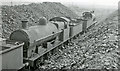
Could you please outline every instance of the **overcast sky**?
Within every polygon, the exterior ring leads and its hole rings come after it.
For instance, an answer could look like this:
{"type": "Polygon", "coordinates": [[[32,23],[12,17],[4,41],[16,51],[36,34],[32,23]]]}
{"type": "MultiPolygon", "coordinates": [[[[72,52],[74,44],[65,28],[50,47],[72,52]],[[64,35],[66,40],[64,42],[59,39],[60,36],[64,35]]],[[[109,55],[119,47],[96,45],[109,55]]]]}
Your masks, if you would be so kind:
{"type": "Polygon", "coordinates": [[[115,6],[118,6],[118,3],[120,0],[0,0],[3,2],[12,2],[10,1],[15,2],[47,2],[47,1],[51,2],[55,2],[68,3],[72,3],[75,4],[73,3],[80,4],[89,4],[87,5],[91,4],[100,5],[115,6]]]}

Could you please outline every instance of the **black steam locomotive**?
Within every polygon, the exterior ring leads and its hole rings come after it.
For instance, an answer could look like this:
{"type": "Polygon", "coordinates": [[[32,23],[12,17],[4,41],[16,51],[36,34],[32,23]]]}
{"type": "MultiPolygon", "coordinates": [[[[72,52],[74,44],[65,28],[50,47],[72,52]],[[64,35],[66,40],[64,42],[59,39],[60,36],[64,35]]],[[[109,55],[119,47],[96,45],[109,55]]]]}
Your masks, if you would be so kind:
{"type": "Polygon", "coordinates": [[[2,40],[2,48],[0,52],[0,54],[2,57],[2,65],[1,69],[18,69],[18,70],[22,68],[26,65],[31,66],[29,67],[34,67],[36,63],[34,62],[46,53],[53,49],[62,43],[66,42],[67,41],[71,38],[77,35],[82,32],[86,32],[86,29],[95,24],[96,22],[95,15],[94,17],[93,12],[84,12],[80,18],[72,19],[68,17],[57,17],[51,18],[48,22],[44,17],[39,19],[38,24],[39,25],[28,27],[26,26],[27,22],[27,20],[22,21],[22,25],[23,29],[20,29],[12,32],[9,38],[9,40],[2,40]]]}

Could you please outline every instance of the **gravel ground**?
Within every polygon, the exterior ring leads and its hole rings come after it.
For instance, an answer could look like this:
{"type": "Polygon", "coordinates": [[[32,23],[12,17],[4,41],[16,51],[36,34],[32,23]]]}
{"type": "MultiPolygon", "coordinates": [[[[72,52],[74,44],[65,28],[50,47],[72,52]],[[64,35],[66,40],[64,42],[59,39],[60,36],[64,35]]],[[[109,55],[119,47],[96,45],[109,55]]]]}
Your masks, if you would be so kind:
{"type": "Polygon", "coordinates": [[[111,17],[106,19],[102,22],[101,22],[93,28],[92,28],[85,34],[81,36],[80,35],[80,39],[74,41],[64,48],[67,48],[63,50],[60,50],[56,53],[53,55],[51,55],[49,59],[45,61],[45,65],[44,65],[39,68],[47,68],[58,69],[56,68],[63,69],[95,69],[116,69],[120,68],[120,52],[118,46],[119,45],[118,42],[118,24],[117,15],[115,14],[113,14],[108,17],[111,17]]]}

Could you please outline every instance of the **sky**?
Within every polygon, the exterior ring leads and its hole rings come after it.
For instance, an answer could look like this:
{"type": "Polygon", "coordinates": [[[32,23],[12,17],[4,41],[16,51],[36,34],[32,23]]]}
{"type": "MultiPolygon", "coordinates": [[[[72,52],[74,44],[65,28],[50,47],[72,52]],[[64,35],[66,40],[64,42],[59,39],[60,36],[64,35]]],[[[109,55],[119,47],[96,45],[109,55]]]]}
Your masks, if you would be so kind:
{"type": "Polygon", "coordinates": [[[118,3],[120,0],[2,0],[2,2],[55,2],[68,3],[79,4],[83,4],[87,5],[85,4],[90,5],[94,5],[92,4],[96,5],[100,5],[113,6],[118,6],[118,3]]]}

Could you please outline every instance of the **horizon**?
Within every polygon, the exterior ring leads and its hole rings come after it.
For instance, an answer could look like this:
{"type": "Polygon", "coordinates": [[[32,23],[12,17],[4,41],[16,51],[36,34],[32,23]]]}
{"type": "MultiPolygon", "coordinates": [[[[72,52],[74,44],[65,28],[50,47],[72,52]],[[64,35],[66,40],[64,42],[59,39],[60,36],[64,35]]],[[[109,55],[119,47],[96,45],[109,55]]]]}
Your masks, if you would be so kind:
{"type": "MultiPolygon", "coordinates": [[[[78,4],[80,3],[68,2],[59,2],[62,4],[66,6],[76,6],[84,8],[97,8],[110,9],[118,9],[118,6],[113,6],[115,5],[111,6],[113,5],[107,5],[93,4],[80,4],[82,3],[78,4]]],[[[44,3],[42,2],[22,2],[14,1],[13,3],[12,1],[12,6],[17,5],[23,5],[23,4],[27,5],[33,3],[38,3],[36,4],[40,3],[44,3]]],[[[6,5],[11,6],[11,2],[2,2],[2,5],[6,5]]],[[[46,2],[48,1],[43,1],[46,2]]],[[[0,5],[1,5],[1,4],[0,3],[0,5]]]]}
{"type": "Polygon", "coordinates": [[[49,2],[59,2],[65,4],[67,4],[80,5],[78,4],[83,5],[100,5],[103,6],[101,5],[106,6],[115,6],[113,7],[118,6],[118,4],[119,0],[16,0],[18,1],[14,0],[8,0],[10,1],[3,0],[5,1],[2,0],[1,3],[1,4],[8,3],[12,3],[10,2],[14,3],[16,2],[17,3],[36,3],[49,2]]]}

